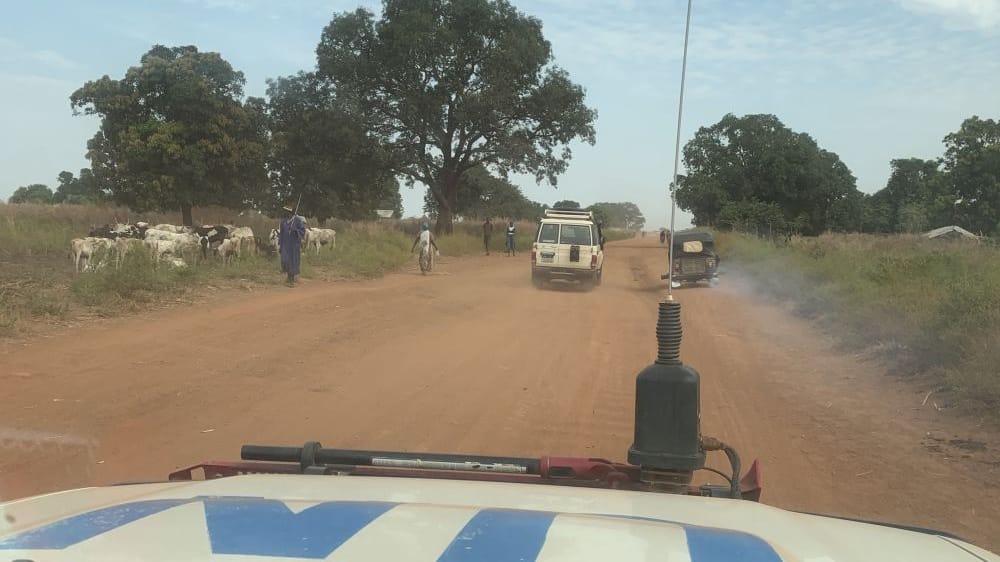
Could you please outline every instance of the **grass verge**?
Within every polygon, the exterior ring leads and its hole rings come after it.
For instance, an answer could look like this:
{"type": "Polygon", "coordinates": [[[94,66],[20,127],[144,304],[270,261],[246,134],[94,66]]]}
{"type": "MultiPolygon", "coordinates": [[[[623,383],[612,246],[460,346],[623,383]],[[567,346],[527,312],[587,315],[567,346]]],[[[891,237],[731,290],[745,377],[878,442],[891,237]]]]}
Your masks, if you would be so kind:
{"type": "Polygon", "coordinates": [[[903,372],[932,374],[954,391],[967,405],[981,405],[1000,414],[1000,252],[993,246],[964,242],[938,242],[910,236],[827,235],[814,238],[798,238],[781,245],[723,232],[716,237],[723,259],[754,280],[758,289],[774,298],[791,301],[801,315],[820,320],[847,344],[858,348],[876,346],[888,353],[903,372]]]}
{"type": "MultiPolygon", "coordinates": [[[[246,256],[225,266],[216,259],[201,261],[196,255],[184,256],[189,266],[178,268],[156,262],[141,245],[132,249],[117,269],[110,263],[95,271],[76,276],[68,255],[70,239],[84,236],[93,226],[124,220],[177,224],[179,217],[163,214],[137,217],[120,208],[89,206],[0,205],[0,337],[15,336],[26,324],[40,320],[68,320],[85,313],[108,316],[141,310],[155,303],[178,299],[184,294],[209,285],[277,284],[284,280],[276,257],[246,256]]],[[[335,221],[325,226],[336,228],[338,243],[335,250],[324,249],[318,254],[303,252],[302,277],[324,279],[361,279],[379,277],[416,261],[410,250],[418,225],[416,220],[361,223],[335,221]]],[[[454,234],[440,237],[438,244],[443,256],[461,256],[484,252],[480,224],[456,224],[454,234]]],[[[241,217],[222,209],[196,210],[196,215],[208,219],[202,222],[226,223],[252,227],[258,236],[265,237],[275,221],[259,216],[241,217]]],[[[537,226],[529,223],[518,223],[517,249],[524,251],[529,247],[537,226]]],[[[494,235],[491,246],[494,252],[502,252],[503,236],[494,235]]]]}

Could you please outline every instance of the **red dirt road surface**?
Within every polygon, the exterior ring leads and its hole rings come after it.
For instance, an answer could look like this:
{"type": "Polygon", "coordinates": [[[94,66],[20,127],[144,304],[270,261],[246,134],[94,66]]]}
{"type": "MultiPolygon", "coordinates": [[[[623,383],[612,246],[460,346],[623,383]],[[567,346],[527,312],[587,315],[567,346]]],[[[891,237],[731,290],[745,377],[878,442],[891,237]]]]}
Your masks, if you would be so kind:
{"type": "MultiPolygon", "coordinates": [[[[315,439],[330,447],[518,455],[575,455],[624,460],[632,438],[634,375],[654,358],[656,301],[662,297],[664,253],[653,237],[609,244],[603,286],[592,291],[535,289],[530,285],[527,256],[440,259],[434,275],[423,277],[414,269],[371,282],[306,282],[302,286],[228,295],[204,304],[91,323],[32,340],[6,344],[0,352],[0,383],[5,388],[0,418],[0,498],[7,499],[65,488],[124,481],[161,480],[175,468],[211,459],[237,459],[242,443],[296,445],[315,439]]],[[[995,433],[936,409],[924,390],[885,375],[875,363],[838,350],[809,324],[755,298],[737,279],[726,276],[717,288],[678,289],[684,320],[683,359],[702,373],[702,431],[737,446],[747,467],[754,457],[763,462],[764,502],[786,508],[945,529],[991,549],[1000,551],[1000,490],[995,433]]]]}

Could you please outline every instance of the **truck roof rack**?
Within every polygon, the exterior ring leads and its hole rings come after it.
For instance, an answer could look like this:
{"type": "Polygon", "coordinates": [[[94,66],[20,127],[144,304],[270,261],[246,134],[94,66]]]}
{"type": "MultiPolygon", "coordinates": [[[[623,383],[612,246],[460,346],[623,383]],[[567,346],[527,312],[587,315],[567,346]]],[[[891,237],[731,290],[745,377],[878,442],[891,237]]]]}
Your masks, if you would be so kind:
{"type": "Polygon", "coordinates": [[[592,221],[594,220],[592,211],[580,210],[558,209],[545,209],[544,214],[545,218],[574,219],[580,219],[592,221]]]}

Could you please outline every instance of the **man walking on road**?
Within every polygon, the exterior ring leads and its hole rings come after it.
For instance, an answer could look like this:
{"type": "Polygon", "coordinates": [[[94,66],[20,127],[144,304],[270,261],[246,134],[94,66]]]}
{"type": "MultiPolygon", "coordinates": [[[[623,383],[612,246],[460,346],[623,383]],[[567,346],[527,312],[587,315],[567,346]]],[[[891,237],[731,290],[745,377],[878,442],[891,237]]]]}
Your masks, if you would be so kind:
{"type": "Polygon", "coordinates": [[[490,255],[490,241],[494,228],[490,218],[487,217],[482,227],[483,229],[483,239],[484,247],[486,255],[490,255]]]}
{"type": "Polygon", "coordinates": [[[287,274],[286,286],[292,287],[295,283],[295,276],[300,275],[300,262],[302,241],[305,235],[305,222],[290,206],[286,206],[282,209],[288,213],[288,218],[281,223],[279,229],[279,243],[281,263],[281,271],[287,274]]]}

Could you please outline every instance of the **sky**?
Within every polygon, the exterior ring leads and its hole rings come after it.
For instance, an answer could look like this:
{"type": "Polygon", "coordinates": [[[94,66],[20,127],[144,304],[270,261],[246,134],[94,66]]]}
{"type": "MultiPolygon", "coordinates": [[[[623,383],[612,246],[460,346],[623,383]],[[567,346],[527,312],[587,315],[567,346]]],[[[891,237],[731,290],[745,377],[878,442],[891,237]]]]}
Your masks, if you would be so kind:
{"type": "MultiPolygon", "coordinates": [[[[791,129],[811,134],[823,148],[837,153],[853,172],[862,191],[875,192],[886,184],[892,158],[935,158],[943,154],[942,138],[969,116],[1000,118],[1000,0],[694,0],[681,144],[726,114],[774,113],[791,129]]],[[[119,79],[153,44],[198,46],[201,51],[216,51],[247,76],[246,95],[263,96],[267,79],[314,68],[318,36],[333,14],[365,6],[378,12],[379,2],[351,0],[144,0],[6,2],[0,24],[0,123],[7,133],[0,137],[0,197],[7,198],[18,186],[41,182],[55,188],[58,172],[86,167],[86,143],[99,127],[96,118],[72,115],[68,96],[85,82],[106,75],[119,79]]],[[[555,63],[586,89],[588,104],[598,110],[596,145],[573,144],[573,160],[556,188],[527,177],[513,178],[530,198],[545,203],[571,198],[586,205],[597,201],[633,201],[641,207],[650,228],[668,225],[670,209],[667,187],[672,172],[686,0],[512,0],[522,12],[542,19],[544,36],[553,44],[555,63]]],[[[402,188],[406,215],[421,214],[422,189],[402,188]]],[[[690,217],[679,212],[678,226],[685,226],[690,217]]]]}

